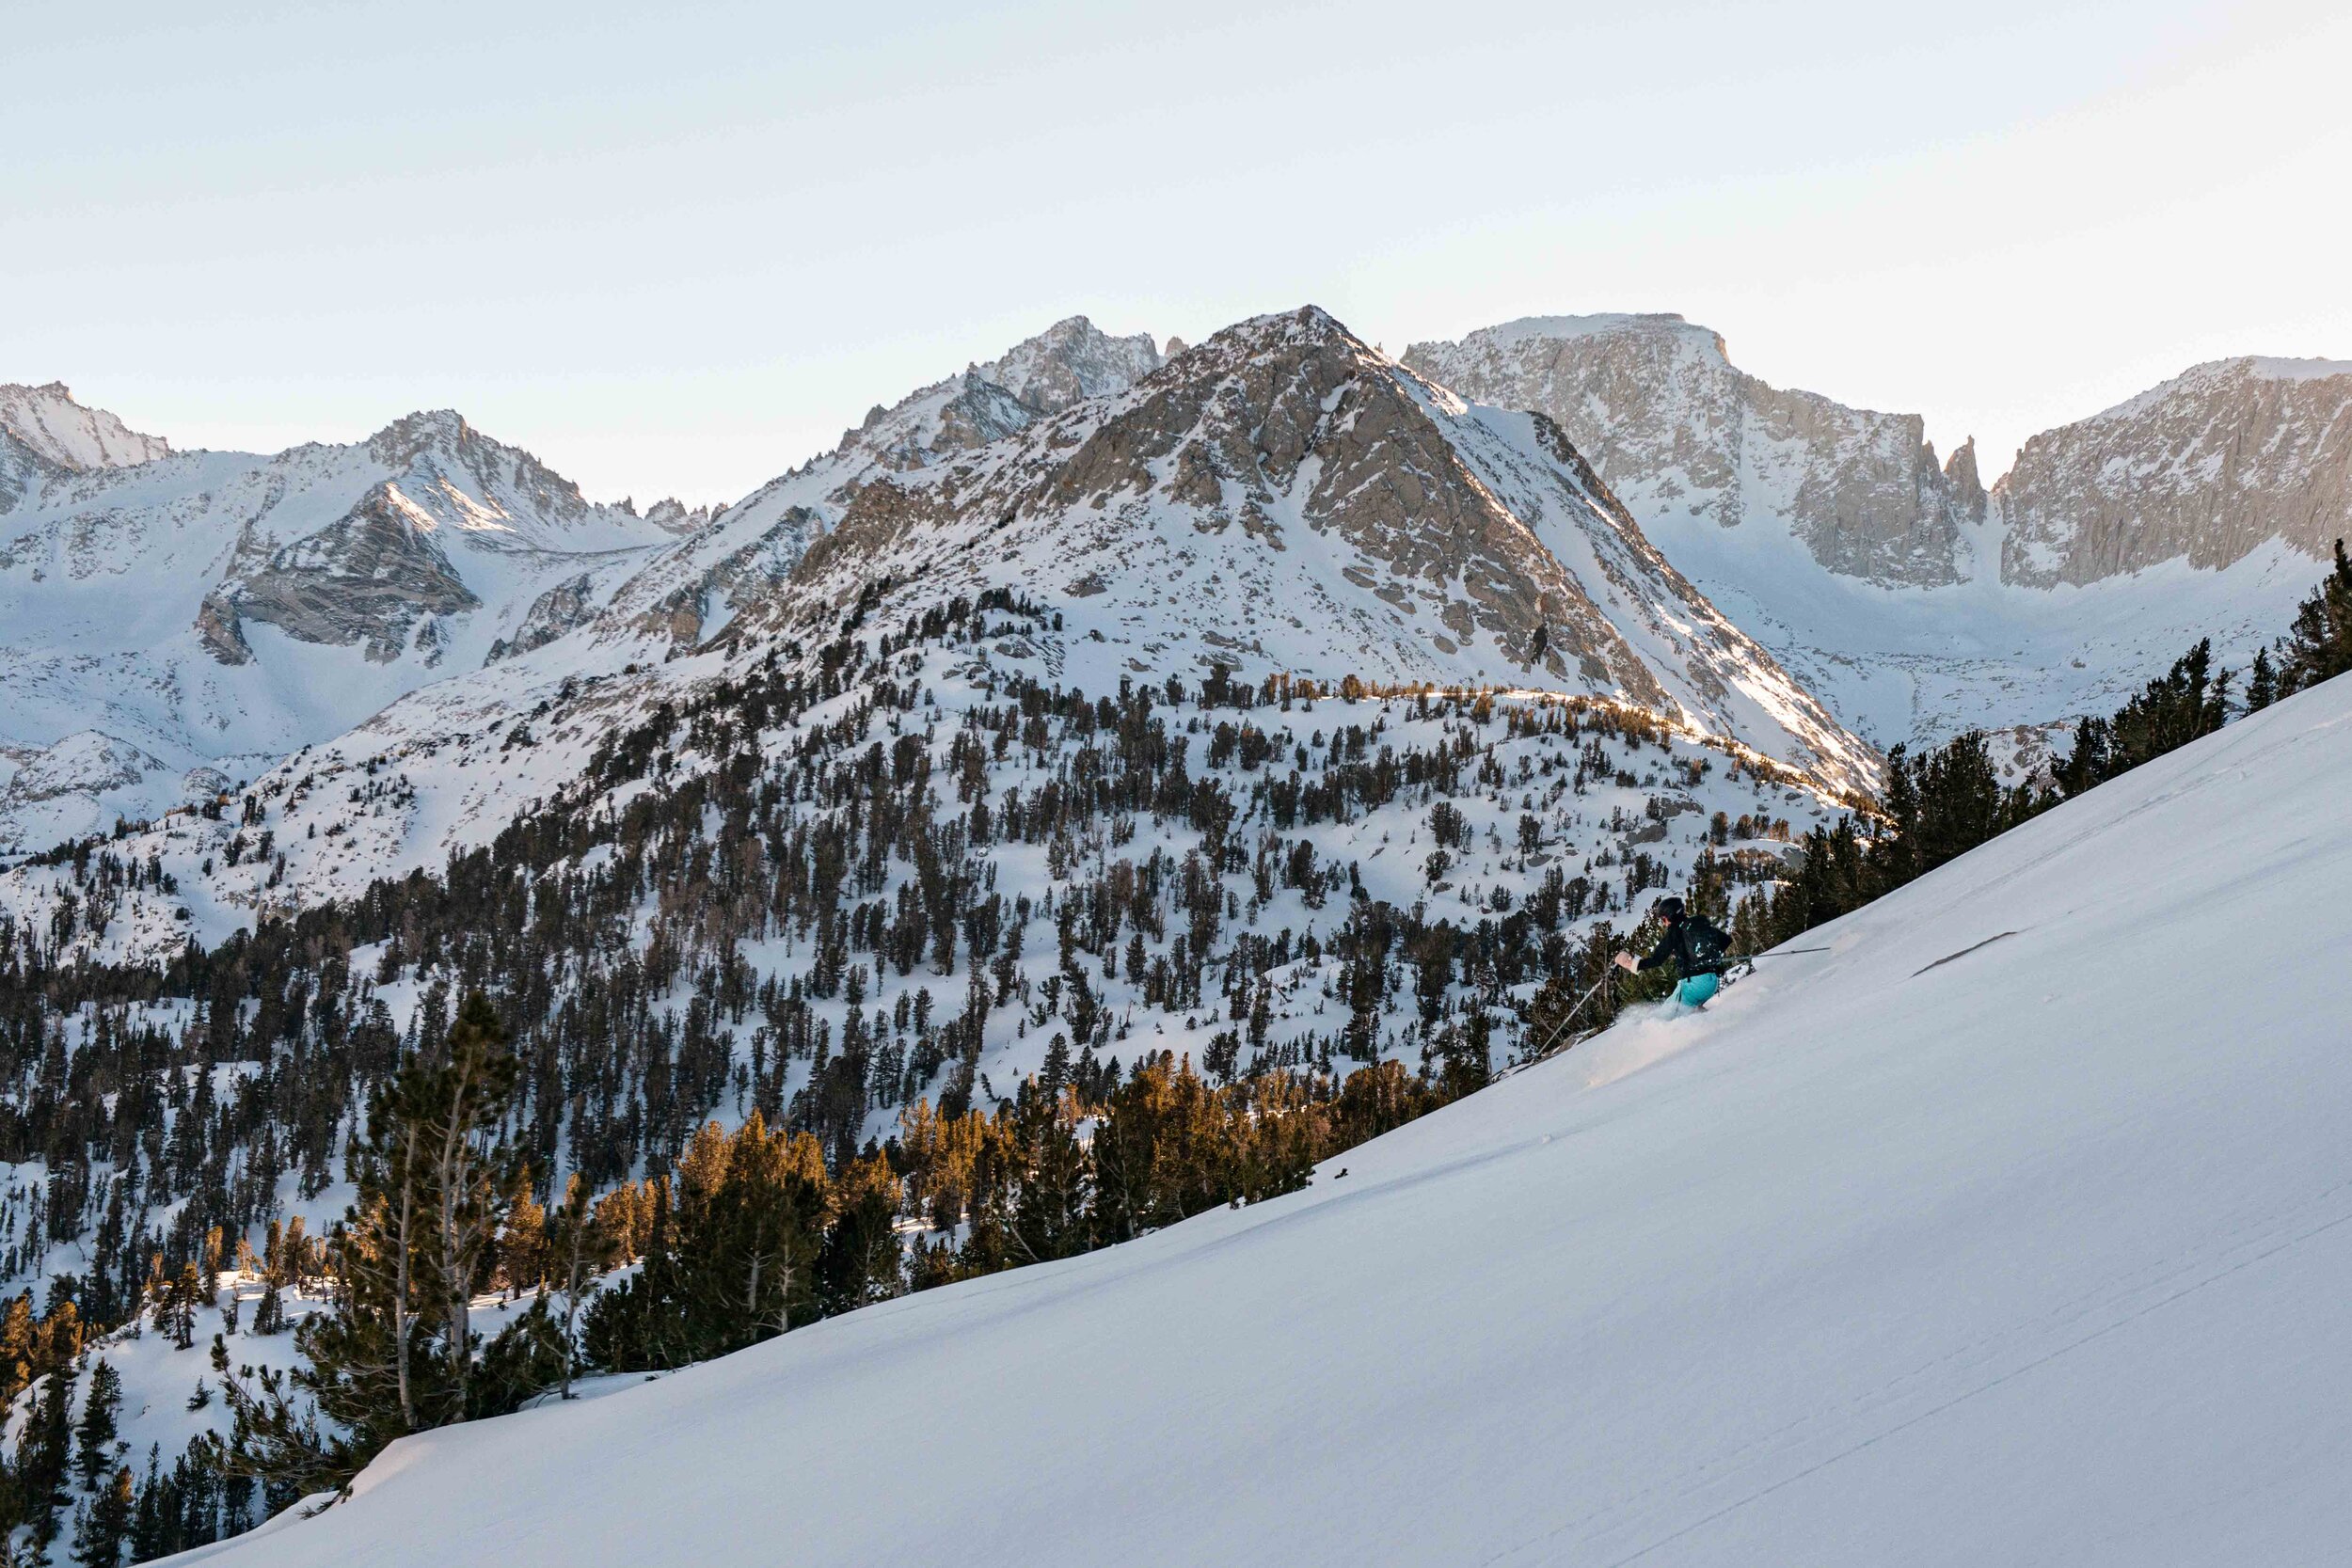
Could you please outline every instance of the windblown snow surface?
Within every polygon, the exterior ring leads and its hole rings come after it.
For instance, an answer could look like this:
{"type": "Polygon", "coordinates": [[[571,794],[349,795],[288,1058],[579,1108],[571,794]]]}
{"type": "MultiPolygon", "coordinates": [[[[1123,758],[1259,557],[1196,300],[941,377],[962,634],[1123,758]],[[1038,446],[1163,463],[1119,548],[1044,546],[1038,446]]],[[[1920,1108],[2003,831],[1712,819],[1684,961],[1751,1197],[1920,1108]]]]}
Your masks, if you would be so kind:
{"type": "Polygon", "coordinates": [[[2352,680],[2337,680],[2114,783],[1808,939],[1833,950],[1772,959],[1704,1015],[1641,1019],[1327,1165],[1302,1195],[1192,1220],[1130,1245],[871,1307],[615,1397],[440,1432],[394,1446],[338,1507],[217,1549],[233,1564],[648,1563],[1921,1564],[2317,1562],[2352,1540],[2352,902],[2343,895],[2352,861],[2352,680]]]}

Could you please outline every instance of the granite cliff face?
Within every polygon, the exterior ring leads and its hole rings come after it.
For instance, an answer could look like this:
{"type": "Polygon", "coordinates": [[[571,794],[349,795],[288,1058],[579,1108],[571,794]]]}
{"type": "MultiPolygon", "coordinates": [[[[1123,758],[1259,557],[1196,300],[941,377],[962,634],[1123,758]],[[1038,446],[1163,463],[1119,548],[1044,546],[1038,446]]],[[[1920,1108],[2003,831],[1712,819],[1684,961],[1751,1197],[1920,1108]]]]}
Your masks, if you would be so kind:
{"type": "Polygon", "coordinates": [[[302,642],[361,646],[370,660],[387,664],[415,646],[430,665],[439,662],[440,637],[435,618],[459,615],[479,608],[482,601],[467,585],[437,537],[436,520],[389,481],[370,491],[349,513],[326,528],[271,551],[225,594],[207,601],[225,605],[231,622],[273,624],[302,642]]]}
{"type": "Polygon", "coordinates": [[[2201,365],[2110,410],[2030,438],[1994,492],[2004,526],[2000,569],[2004,580],[2031,586],[2083,585],[2176,561],[2208,571],[2231,567],[2275,542],[2320,562],[2352,525],[2352,362],[2245,357],[2201,365]]]}
{"type": "Polygon", "coordinates": [[[1812,392],[1776,388],[1730,366],[1720,337],[1671,315],[1534,318],[1407,350],[1406,362],[1470,397],[1545,412],[1557,420],[1667,557],[1857,731],[1879,743],[1933,742],[1967,726],[2035,734],[2108,707],[2202,635],[2238,663],[2276,632],[2337,534],[2352,529],[2352,365],[2247,358],[2206,365],[2105,414],[2034,437],[1988,494],[1970,442],[1940,464],[1917,416],[1853,410],[1812,392]]]}
{"type": "Polygon", "coordinates": [[[1789,531],[1826,571],[1893,586],[1929,587],[1956,582],[1967,574],[1963,529],[1983,519],[1987,501],[1968,446],[1940,465],[1919,417],[1852,409],[1813,393],[1776,388],[1731,366],[1721,337],[1672,314],[1534,318],[1475,332],[1458,342],[1415,343],[1404,356],[1406,365],[1476,401],[1543,411],[1557,420],[1646,527],[1676,515],[1731,530],[1755,522],[1789,531]]]}

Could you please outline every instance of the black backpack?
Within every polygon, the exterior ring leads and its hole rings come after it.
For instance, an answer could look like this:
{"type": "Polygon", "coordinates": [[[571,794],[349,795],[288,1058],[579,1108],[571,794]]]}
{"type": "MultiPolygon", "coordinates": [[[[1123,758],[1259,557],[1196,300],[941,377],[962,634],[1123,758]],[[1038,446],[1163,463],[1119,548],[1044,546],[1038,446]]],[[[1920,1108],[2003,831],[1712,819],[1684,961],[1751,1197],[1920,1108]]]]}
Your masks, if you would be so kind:
{"type": "Polygon", "coordinates": [[[1685,923],[1684,948],[1691,973],[1717,973],[1724,969],[1728,939],[1725,934],[1702,918],[1693,916],[1685,923]]]}

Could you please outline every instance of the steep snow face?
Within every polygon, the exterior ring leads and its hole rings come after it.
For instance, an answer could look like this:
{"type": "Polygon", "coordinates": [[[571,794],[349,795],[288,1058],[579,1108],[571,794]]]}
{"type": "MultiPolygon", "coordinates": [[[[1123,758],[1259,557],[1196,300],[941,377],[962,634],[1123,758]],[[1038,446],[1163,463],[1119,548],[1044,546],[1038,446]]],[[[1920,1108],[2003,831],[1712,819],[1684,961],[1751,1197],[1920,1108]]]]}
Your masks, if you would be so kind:
{"type": "Polygon", "coordinates": [[[162,438],[133,432],[113,413],[78,404],[64,383],[54,382],[39,387],[0,383],[0,431],[56,467],[74,471],[128,467],[170,455],[168,444],[162,438]]]}
{"type": "Polygon", "coordinates": [[[877,406],[830,451],[771,481],[722,513],[683,546],[640,573],[619,595],[600,634],[607,639],[656,633],[673,648],[689,648],[720,633],[742,608],[774,594],[816,538],[837,523],[850,499],[876,476],[913,472],[1023,432],[1039,420],[1087,399],[1121,391],[1163,363],[1149,336],[1111,337],[1080,315],[1066,320],[988,362],[919,389],[889,407],[877,406]]]}
{"type": "Polygon", "coordinates": [[[2005,527],[2001,562],[2004,579],[2034,586],[2090,583],[2182,558],[2201,569],[2229,568],[2277,540],[2316,561],[2325,558],[2336,538],[2352,531],[2352,363],[2248,357],[2209,363],[2090,419],[2032,437],[1994,493],[2005,527]]]}
{"type": "Polygon", "coordinates": [[[1939,467],[1917,417],[1852,410],[1808,392],[1779,390],[1730,366],[1719,336],[1672,316],[1535,318],[1408,350],[1406,362],[1472,398],[1539,410],[1556,419],[1668,558],[1851,727],[1879,744],[1937,742],[1966,727],[2012,732],[2022,754],[2051,728],[2108,707],[2206,634],[2233,664],[2276,635],[2313,576],[2313,554],[2347,525],[2347,380],[2326,361],[2236,361],[2198,372],[2090,420],[2037,437],[1988,498],[1967,443],[1939,467]]]}
{"type": "Polygon", "coordinates": [[[161,810],[212,782],[188,776],[238,757],[274,757],[342,731],[395,698],[453,671],[482,665],[577,605],[599,604],[672,533],[659,522],[591,502],[528,454],[485,438],[452,413],[412,415],[357,446],[304,446],[270,458],[206,451],[159,456],[133,467],[46,471],[0,515],[0,742],[41,762],[40,800],[0,785],[0,849],[30,847],[161,810]],[[83,732],[96,732],[109,746],[58,749],[83,732]],[[74,757],[98,757],[105,766],[70,777],[74,757]],[[147,759],[129,772],[118,763],[133,752],[147,759]]]}
{"type": "Polygon", "coordinates": [[[866,1308],[626,1393],[404,1440],[361,1477],[349,1502],[218,1550],[222,1565],[404,1564],[443,1556],[452,1540],[514,1563],[1041,1562],[1943,1563],[2322,1560],[2350,1537],[2352,1213],[2340,1158],[2352,1101],[2352,973],[2317,958],[2352,946],[2352,822],[2337,806],[2352,755],[2352,682],[2337,680],[2108,784],[1812,937],[1698,1016],[1644,1018],[1341,1158],[1301,1194],[1192,1219],[1136,1243],[866,1308]],[[2216,964],[2253,923],[2292,925],[2312,962],[2216,964]]]}
{"type": "Polygon", "coordinates": [[[1868,783],[1875,759],[1772,659],[1674,570],[1549,420],[1467,404],[1377,355],[1323,311],[1311,308],[1227,329],[1120,395],[1085,403],[970,457],[866,483],[796,572],[794,594],[773,606],[761,629],[782,631],[807,616],[812,597],[831,612],[878,578],[922,581],[935,597],[1010,581],[1059,605],[1084,634],[1062,678],[1089,690],[1223,664],[1252,678],[1278,672],[1336,679],[1518,684],[1613,698],[1664,712],[1845,788],[1868,783]]]}

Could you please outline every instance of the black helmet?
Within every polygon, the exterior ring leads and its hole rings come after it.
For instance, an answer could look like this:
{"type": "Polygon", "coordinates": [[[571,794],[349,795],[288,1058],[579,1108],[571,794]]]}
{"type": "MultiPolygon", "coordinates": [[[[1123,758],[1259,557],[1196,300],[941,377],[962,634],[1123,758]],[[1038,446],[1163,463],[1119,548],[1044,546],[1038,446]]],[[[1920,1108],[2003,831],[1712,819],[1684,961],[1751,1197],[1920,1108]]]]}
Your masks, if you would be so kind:
{"type": "Polygon", "coordinates": [[[1661,900],[1657,908],[1662,917],[1671,922],[1682,918],[1685,913],[1685,903],[1680,897],[1670,895],[1661,900]]]}

